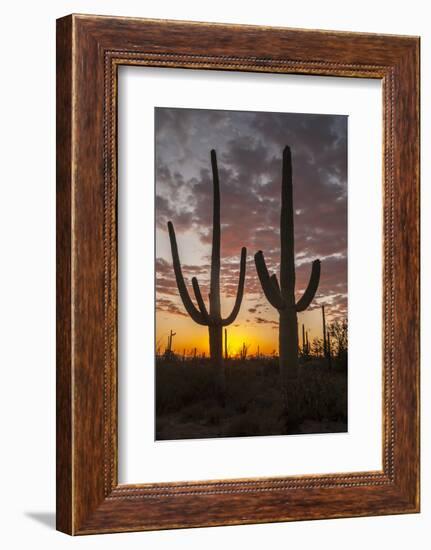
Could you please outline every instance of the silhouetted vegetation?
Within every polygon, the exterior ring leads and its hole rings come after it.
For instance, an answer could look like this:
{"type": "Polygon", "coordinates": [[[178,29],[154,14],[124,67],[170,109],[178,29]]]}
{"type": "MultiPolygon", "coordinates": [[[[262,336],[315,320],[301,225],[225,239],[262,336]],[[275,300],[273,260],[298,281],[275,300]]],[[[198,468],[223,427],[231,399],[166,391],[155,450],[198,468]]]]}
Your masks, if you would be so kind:
{"type": "Polygon", "coordinates": [[[334,356],[329,371],[325,357],[312,357],[308,360],[299,359],[298,379],[299,383],[296,387],[297,411],[296,422],[287,421],[283,389],[279,382],[279,370],[278,357],[251,356],[247,359],[229,359],[225,361],[226,383],[226,405],[221,406],[214,387],[214,367],[210,359],[188,356],[183,362],[182,355],[170,360],[160,357],[156,363],[156,440],[269,435],[347,432],[347,376],[346,363],[334,356]]]}

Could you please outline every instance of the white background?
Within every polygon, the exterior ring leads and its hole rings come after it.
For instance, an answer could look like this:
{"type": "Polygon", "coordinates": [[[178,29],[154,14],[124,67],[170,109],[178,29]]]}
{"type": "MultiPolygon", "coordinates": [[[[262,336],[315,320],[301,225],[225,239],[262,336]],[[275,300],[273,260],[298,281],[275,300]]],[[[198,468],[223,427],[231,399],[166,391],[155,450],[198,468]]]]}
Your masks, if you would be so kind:
{"type": "Polygon", "coordinates": [[[119,74],[119,404],[119,481],[125,483],[196,480],[382,470],[381,369],[382,299],[381,294],[382,236],[382,90],[380,80],[253,74],[206,71],[202,72],[142,67],[121,67],[119,74]],[[176,441],[154,441],[154,343],[143,341],[142,330],[144,326],[147,340],[153,332],[154,272],[147,257],[153,257],[154,229],[154,106],[167,106],[255,111],[267,110],[348,115],[348,194],[349,362],[349,394],[348,433],[278,437],[225,438],[176,441]],[[364,362],[362,350],[364,338],[367,342],[368,355],[374,360],[364,362]],[[171,94],[175,88],[175,105],[171,94]],[[368,404],[364,408],[364,394],[368,404]],[[143,204],[147,211],[142,215],[143,204]]]}
{"type": "MultiPolygon", "coordinates": [[[[71,12],[94,13],[345,30],[413,34],[422,35],[422,150],[426,153],[431,150],[430,98],[431,34],[427,2],[412,0],[408,3],[391,0],[348,3],[343,0],[326,2],[306,0],[289,3],[266,0],[265,4],[224,0],[212,3],[191,0],[146,2],[128,0],[27,2],[17,1],[2,5],[2,85],[0,89],[1,171],[0,231],[2,268],[0,273],[1,351],[0,413],[2,432],[0,517],[2,546],[6,548],[27,548],[61,549],[67,547],[92,548],[213,548],[242,546],[250,548],[298,546],[302,548],[361,549],[365,547],[411,548],[422,549],[429,547],[429,526],[431,522],[430,433],[431,394],[430,381],[431,348],[423,345],[422,362],[422,462],[422,515],[333,520],[327,521],[97,536],[74,539],[53,531],[54,511],[55,313],[54,301],[55,229],[55,18],[71,12]]],[[[424,255],[422,263],[423,295],[422,329],[425,340],[431,329],[430,286],[426,282],[431,280],[431,209],[430,166],[424,153],[422,172],[422,238],[424,255]]]]}

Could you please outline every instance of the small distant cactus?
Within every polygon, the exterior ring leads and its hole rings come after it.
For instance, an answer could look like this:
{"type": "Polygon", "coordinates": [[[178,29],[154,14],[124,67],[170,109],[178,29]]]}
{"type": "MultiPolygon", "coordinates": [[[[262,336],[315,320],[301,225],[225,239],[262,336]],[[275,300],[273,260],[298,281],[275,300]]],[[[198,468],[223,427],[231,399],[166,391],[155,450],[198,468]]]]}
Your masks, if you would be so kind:
{"type": "Polygon", "coordinates": [[[243,297],[246,268],[246,247],[242,248],[241,253],[239,279],[235,303],[229,316],[222,318],[221,313],[220,284],[220,256],[221,236],[220,213],[220,189],[216,154],[215,150],[211,150],[211,160],[213,180],[213,226],[210,284],[209,303],[209,312],[204,302],[196,276],[191,279],[198,308],[194,304],[189,295],[182,272],[174,227],[170,220],[168,226],[174,270],[179,293],[186,311],[197,324],[208,326],[210,355],[213,364],[218,368],[220,379],[220,385],[224,390],[223,347],[223,328],[233,323],[238,315],[243,297]]]}
{"type": "Polygon", "coordinates": [[[287,389],[290,381],[295,381],[298,375],[298,328],[297,313],[306,310],[314,298],[320,279],[320,260],[315,260],[312,264],[312,270],[308,286],[300,299],[296,302],[295,295],[295,266],[294,243],[294,218],[292,190],[292,162],[290,149],[287,145],[283,151],[280,232],[281,255],[280,260],[280,283],[278,282],[276,274],[270,275],[268,271],[262,251],[258,251],[255,255],[256,268],[263,291],[268,301],[279,313],[279,361],[280,373],[283,386],[287,389]]]}
{"type": "Polygon", "coordinates": [[[174,356],[172,345],[174,336],[176,336],[176,332],[173,332],[171,329],[168,338],[168,343],[165,352],[165,358],[168,359],[172,359],[174,356]]]}
{"type": "Polygon", "coordinates": [[[326,323],[325,310],[325,306],[321,304],[322,320],[322,325],[323,341],[323,345],[324,355],[326,358],[327,352],[327,334],[326,323]]]}
{"type": "Polygon", "coordinates": [[[307,360],[309,357],[310,351],[309,347],[308,334],[308,330],[305,329],[305,325],[303,323],[302,326],[302,345],[301,349],[303,358],[307,360]]]}
{"type": "Polygon", "coordinates": [[[239,352],[239,356],[241,361],[245,361],[247,358],[248,350],[250,346],[243,343],[241,348],[239,352]]]}
{"type": "Polygon", "coordinates": [[[302,353],[305,357],[306,353],[306,344],[305,327],[303,323],[302,326],[302,353]]]}
{"type": "Polygon", "coordinates": [[[331,368],[331,348],[329,332],[326,325],[325,308],[324,304],[321,306],[322,316],[322,320],[323,342],[323,353],[327,363],[328,368],[331,368]]]}

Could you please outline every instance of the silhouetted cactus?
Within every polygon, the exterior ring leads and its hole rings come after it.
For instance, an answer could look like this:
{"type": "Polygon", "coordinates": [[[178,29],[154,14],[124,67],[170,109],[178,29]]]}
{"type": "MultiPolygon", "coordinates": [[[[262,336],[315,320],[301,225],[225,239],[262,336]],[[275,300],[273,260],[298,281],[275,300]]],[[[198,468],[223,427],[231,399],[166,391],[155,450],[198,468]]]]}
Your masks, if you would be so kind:
{"type": "Polygon", "coordinates": [[[323,341],[323,347],[324,355],[326,358],[327,352],[327,336],[326,323],[325,310],[325,306],[321,304],[322,319],[322,323],[323,341]]]}
{"type": "Polygon", "coordinates": [[[240,348],[239,356],[242,361],[244,361],[248,358],[247,357],[248,350],[250,346],[243,343],[241,350],[240,348]]]}
{"type": "Polygon", "coordinates": [[[327,333],[327,351],[328,365],[330,369],[332,366],[332,358],[331,345],[331,341],[329,331],[327,333]]]}
{"type": "Polygon", "coordinates": [[[171,221],[168,222],[168,227],[175,275],[178,289],[184,306],[187,312],[194,321],[201,325],[208,326],[209,336],[210,357],[214,365],[219,367],[220,383],[224,387],[224,377],[222,345],[223,327],[227,326],[234,322],[239,312],[243,296],[246,267],[246,248],[242,247],[241,254],[239,280],[235,303],[229,316],[223,319],[221,315],[220,284],[220,251],[221,237],[220,214],[220,190],[216,154],[215,150],[211,150],[211,159],[213,182],[213,223],[212,246],[209,303],[209,312],[206,307],[196,277],[191,278],[198,309],[194,304],[189,295],[181,269],[174,227],[171,221]]]}
{"type": "Polygon", "coordinates": [[[329,331],[328,331],[326,326],[325,307],[324,305],[321,306],[322,314],[322,320],[323,342],[323,353],[327,363],[328,368],[331,368],[331,355],[329,335],[329,331]]]}
{"type": "Polygon", "coordinates": [[[303,358],[305,359],[309,359],[309,349],[308,334],[308,330],[305,329],[305,325],[303,323],[302,325],[302,345],[301,349],[303,358]]]}
{"type": "Polygon", "coordinates": [[[302,325],[302,354],[305,358],[306,354],[306,342],[305,331],[305,327],[303,323],[302,325]]]}
{"type": "Polygon", "coordinates": [[[312,270],[308,286],[300,299],[296,302],[295,295],[295,266],[294,243],[294,217],[292,191],[292,164],[290,147],[286,146],[283,151],[281,204],[280,231],[281,256],[280,261],[280,285],[275,274],[269,275],[262,250],[255,253],[255,262],[257,271],[264,294],[271,305],[279,311],[279,360],[280,372],[283,385],[287,390],[290,381],[295,381],[298,374],[298,330],[297,313],[307,309],[314,297],[318,287],[320,276],[320,260],[315,260],[312,264],[312,270]]]}
{"type": "Polygon", "coordinates": [[[172,347],[173,337],[177,334],[171,330],[170,329],[170,333],[168,337],[168,342],[167,347],[165,351],[165,357],[166,359],[170,359],[174,358],[174,355],[172,347]]]}

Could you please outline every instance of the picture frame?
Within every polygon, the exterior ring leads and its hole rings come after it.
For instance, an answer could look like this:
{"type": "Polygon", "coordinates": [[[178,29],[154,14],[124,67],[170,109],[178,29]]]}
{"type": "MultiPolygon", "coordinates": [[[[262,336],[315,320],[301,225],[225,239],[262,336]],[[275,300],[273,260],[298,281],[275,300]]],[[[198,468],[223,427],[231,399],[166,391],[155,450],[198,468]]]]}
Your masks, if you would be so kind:
{"type": "Polygon", "coordinates": [[[68,15],[57,21],[57,529],[71,535],[392,514],[419,512],[419,37],[369,34],[81,15],[68,15]],[[382,81],[383,97],[383,337],[383,411],[382,470],[263,478],[215,479],[208,481],[163,482],[127,485],[118,483],[117,228],[117,74],[120,65],[245,72],[291,74],[378,79],[382,81]]]}

